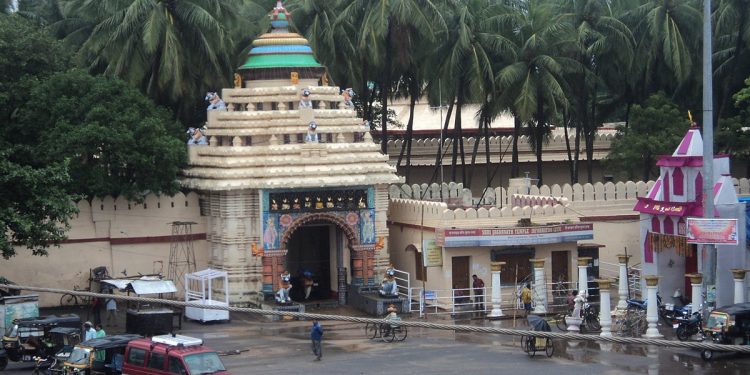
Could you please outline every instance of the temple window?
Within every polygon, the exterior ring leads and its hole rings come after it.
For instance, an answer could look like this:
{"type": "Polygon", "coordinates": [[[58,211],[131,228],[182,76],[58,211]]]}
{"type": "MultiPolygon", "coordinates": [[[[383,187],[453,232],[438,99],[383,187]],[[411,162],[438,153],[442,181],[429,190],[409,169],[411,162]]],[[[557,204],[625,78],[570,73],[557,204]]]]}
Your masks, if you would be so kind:
{"type": "Polygon", "coordinates": [[[684,176],[682,171],[679,167],[674,170],[672,175],[673,185],[673,191],[674,195],[684,195],[684,176]]]}
{"type": "Polygon", "coordinates": [[[297,134],[296,135],[296,143],[303,143],[304,141],[304,135],[301,133],[297,134]]]}
{"type": "Polygon", "coordinates": [[[333,134],[331,133],[327,133],[325,137],[326,140],[324,141],[327,143],[333,143],[333,134]]]}
{"type": "Polygon", "coordinates": [[[666,216],[664,220],[664,233],[667,234],[674,234],[674,223],[671,217],[667,216],[666,216]]]}
{"type": "Polygon", "coordinates": [[[666,201],[670,201],[670,175],[669,171],[666,171],[663,180],[663,200],[666,201]]]}
{"type": "Polygon", "coordinates": [[[290,102],[287,103],[287,108],[288,110],[292,110],[296,108],[295,107],[294,103],[290,101],[290,102]]]}
{"type": "Polygon", "coordinates": [[[252,136],[246,136],[245,139],[245,145],[247,146],[251,146],[252,144],[252,140],[253,142],[252,136]]]}
{"type": "Polygon", "coordinates": [[[263,111],[264,109],[264,103],[260,102],[256,103],[255,104],[255,109],[258,111],[263,111]]]}
{"type": "Polygon", "coordinates": [[[354,134],[354,141],[355,143],[359,143],[363,142],[364,138],[364,133],[356,132],[354,134]]]}
{"type": "Polygon", "coordinates": [[[651,221],[652,225],[652,232],[657,233],[661,233],[661,224],[659,219],[658,216],[653,216],[651,221]]]}
{"type": "Polygon", "coordinates": [[[271,102],[271,110],[278,110],[278,103],[276,102],[271,102]]]}
{"type": "Polygon", "coordinates": [[[702,189],[703,181],[701,173],[699,172],[695,180],[695,186],[694,184],[695,194],[695,201],[698,202],[702,202],[703,191],[702,189]]]}
{"type": "Polygon", "coordinates": [[[283,137],[283,144],[289,144],[291,143],[289,134],[284,134],[283,137]]]}

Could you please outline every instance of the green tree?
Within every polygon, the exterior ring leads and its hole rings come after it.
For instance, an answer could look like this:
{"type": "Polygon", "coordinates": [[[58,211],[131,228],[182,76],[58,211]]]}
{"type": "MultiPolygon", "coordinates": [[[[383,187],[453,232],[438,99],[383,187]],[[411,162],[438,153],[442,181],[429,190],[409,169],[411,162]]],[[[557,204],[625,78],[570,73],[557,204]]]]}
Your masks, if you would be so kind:
{"type": "MultiPolygon", "coordinates": [[[[0,150],[0,191],[4,192],[0,196],[0,250],[3,258],[7,259],[17,254],[14,246],[23,246],[31,250],[34,255],[46,255],[49,246],[57,244],[66,237],[66,232],[69,227],[68,221],[78,209],[64,187],[71,182],[66,163],[52,163],[48,166],[37,168],[17,163],[9,159],[9,152],[0,150]]],[[[9,145],[0,139],[0,149],[9,150],[9,145]]]]}
{"type": "Polygon", "coordinates": [[[734,160],[744,162],[746,166],[746,176],[750,175],[750,129],[750,98],[750,78],[745,80],[745,87],[739,91],[733,96],[735,107],[739,110],[739,114],[731,118],[723,119],[717,131],[716,138],[717,147],[719,151],[731,155],[734,160]]]}
{"type": "Polygon", "coordinates": [[[529,138],[535,153],[538,184],[543,184],[542,165],[543,146],[547,141],[550,130],[551,120],[555,119],[567,109],[569,105],[567,94],[569,90],[565,75],[580,69],[577,61],[566,56],[567,52],[572,50],[572,39],[569,24],[556,22],[551,4],[538,0],[523,1],[523,11],[508,13],[502,20],[514,33],[516,59],[496,74],[497,91],[501,94],[500,102],[511,103],[511,112],[519,118],[519,123],[527,124],[529,138]]]}
{"type": "Polygon", "coordinates": [[[19,106],[27,100],[28,93],[37,80],[43,79],[53,73],[68,68],[70,63],[69,56],[60,43],[30,21],[16,14],[10,15],[0,14],[0,124],[4,129],[15,115],[19,106]]]}
{"type": "Polygon", "coordinates": [[[110,195],[140,200],[147,192],[173,194],[179,189],[176,180],[177,174],[185,162],[186,148],[180,137],[181,129],[166,110],[157,107],[146,97],[120,80],[90,76],[79,69],[50,77],[33,89],[29,99],[20,111],[17,123],[12,124],[10,129],[17,147],[16,155],[39,166],[65,158],[70,160],[69,168],[72,179],[66,186],[69,192],[89,198],[110,195]]]}
{"type": "MultiPolygon", "coordinates": [[[[81,63],[93,73],[102,73],[120,78],[138,88],[157,103],[171,107],[184,123],[195,122],[196,110],[204,96],[199,94],[208,89],[217,90],[228,85],[235,67],[234,57],[236,42],[233,38],[235,26],[241,23],[238,19],[240,1],[208,0],[168,0],[162,1],[140,0],[135,1],[127,0],[95,1],[83,0],[60,0],[65,19],[76,19],[81,28],[67,27],[68,32],[88,32],[79,53],[81,63]],[[97,25],[91,29],[85,25],[97,25]]],[[[79,34],[74,40],[81,39],[79,34]]]]}
{"type": "Polygon", "coordinates": [[[605,160],[605,168],[614,175],[632,180],[637,178],[646,181],[658,176],[658,169],[655,165],[657,155],[671,154],[678,145],[690,125],[685,115],[686,111],[682,110],[662,93],[658,93],[647,99],[643,105],[633,105],[629,127],[619,126],[609,154],[605,160]]]}

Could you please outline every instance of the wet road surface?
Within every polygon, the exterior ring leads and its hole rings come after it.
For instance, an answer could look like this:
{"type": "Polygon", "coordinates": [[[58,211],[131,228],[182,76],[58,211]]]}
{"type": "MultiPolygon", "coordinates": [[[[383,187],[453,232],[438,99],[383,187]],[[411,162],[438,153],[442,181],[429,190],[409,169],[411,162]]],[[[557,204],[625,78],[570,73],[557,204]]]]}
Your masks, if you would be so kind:
{"type": "MultiPolygon", "coordinates": [[[[316,362],[311,352],[309,337],[310,322],[302,321],[273,322],[250,315],[232,314],[232,323],[204,324],[189,322],[183,324],[182,334],[203,338],[206,344],[218,351],[229,353],[240,349],[240,354],[229,354],[222,357],[227,368],[235,374],[455,374],[565,374],[676,374],[737,375],[750,373],[750,356],[725,355],[708,364],[701,359],[697,351],[673,348],[656,348],[643,346],[582,342],[574,347],[561,340],[554,340],[555,354],[549,359],[541,351],[532,359],[521,350],[519,337],[410,328],[405,342],[388,343],[365,338],[364,324],[324,321],[323,361],[316,362]]],[[[510,320],[492,322],[481,320],[460,320],[457,324],[493,325],[501,327],[513,327],[510,320]]],[[[3,374],[30,374],[34,366],[11,363],[3,374]]],[[[335,310],[314,312],[352,315],[352,311],[335,310]]],[[[108,334],[116,333],[117,328],[109,327],[108,334]]],[[[436,320],[447,324],[452,320],[436,320]]]]}

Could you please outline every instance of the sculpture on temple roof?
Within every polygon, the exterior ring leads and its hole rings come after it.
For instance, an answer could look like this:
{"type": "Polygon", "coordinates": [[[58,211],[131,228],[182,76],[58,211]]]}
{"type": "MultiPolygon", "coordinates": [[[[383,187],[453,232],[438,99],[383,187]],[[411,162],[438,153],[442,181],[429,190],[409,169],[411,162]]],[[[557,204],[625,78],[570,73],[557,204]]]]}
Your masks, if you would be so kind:
{"type": "Polygon", "coordinates": [[[343,90],[342,95],[344,99],[344,103],[347,109],[353,109],[354,105],[352,99],[355,94],[352,88],[346,88],[348,89],[343,90]]]}
{"type": "Polygon", "coordinates": [[[395,269],[391,263],[385,272],[385,276],[381,283],[381,289],[379,290],[379,294],[384,297],[397,297],[398,295],[397,285],[395,277],[395,269]]]}
{"type": "Polygon", "coordinates": [[[319,141],[319,137],[317,133],[316,134],[317,124],[313,121],[311,121],[308,126],[308,129],[307,134],[305,140],[309,143],[318,143],[319,141]]]}
{"type": "Polygon", "coordinates": [[[281,277],[279,289],[276,294],[276,302],[284,304],[291,303],[292,301],[290,297],[290,291],[292,287],[291,280],[291,274],[287,271],[285,271],[280,275],[281,277]]]}
{"type": "Polygon", "coordinates": [[[300,109],[307,108],[313,108],[312,102],[309,97],[311,92],[307,89],[303,89],[301,95],[301,99],[299,102],[298,108],[300,109]]]}
{"type": "Polygon", "coordinates": [[[233,84],[234,82],[234,88],[242,88],[242,80],[241,76],[238,73],[234,73],[234,79],[233,84]]]}
{"type": "Polygon", "coordinates": [[[189,137],[187,143],[189,145],[208,145],[207,137],[205,135],[205,128],[194,128],[192,127],[188,129],[187,133],[189,137]]]}
{"type": "Polygon", "coordinates": [[[226,104],[219,96],[216,92],[207,92],[207,93],[204,99],[209,102],[207,109],[207,111],[216,110],[223,111],[227,110],[226,104]]]}

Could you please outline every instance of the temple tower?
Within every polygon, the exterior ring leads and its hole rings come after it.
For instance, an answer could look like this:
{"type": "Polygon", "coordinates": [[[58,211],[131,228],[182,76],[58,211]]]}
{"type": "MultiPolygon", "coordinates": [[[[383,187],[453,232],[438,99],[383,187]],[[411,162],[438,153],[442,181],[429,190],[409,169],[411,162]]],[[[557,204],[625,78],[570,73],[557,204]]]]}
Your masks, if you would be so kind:
{"type": "Polygon", "coordinates": [[[308,272],[314,275],[318,286],[312,298],[336,299],[341,303],[346,303],[346,291],[350,286],[369,285],[388,264],[386,213],[388,203],[387,188],[389,184],[402,182],[372,139],[362,120],[357,118],[348,93],[328,84],[325,68],[317,62],[307,40],[300,35],[289,31],[289,14],[279,1],[271,14],[272,30],[256,39],[245,63],[236,70],[234,88],[224,88],[221,96],[226,104],[227,111],[209,110],[206,133],[208,145],[189,146],[189,166],[183,171],[182,186],[201,192],[201,214],[207,216],[210,266],[229,272],[230,303],[257,305],[277,289],[282,271],[288,271],[295,277],[308,272]]]}

